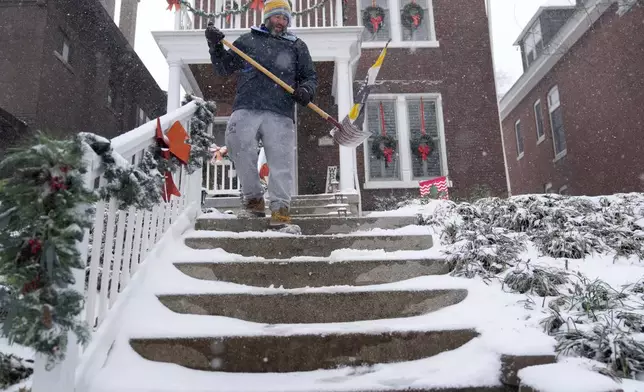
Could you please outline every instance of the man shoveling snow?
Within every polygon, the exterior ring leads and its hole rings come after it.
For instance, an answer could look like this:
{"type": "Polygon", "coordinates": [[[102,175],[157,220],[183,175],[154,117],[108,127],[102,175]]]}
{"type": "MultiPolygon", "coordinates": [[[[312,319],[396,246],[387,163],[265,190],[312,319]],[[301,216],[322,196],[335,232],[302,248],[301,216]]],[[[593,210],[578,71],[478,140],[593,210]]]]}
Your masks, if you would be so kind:
{"type": "Polygon", "coordinates": [[[226,131],[226,144],[240,180],[244,199],[244,216],[265,217],[265,205],[257,165],[258,140],[262,140],[270,173],[268,184],[271,214],[270,227],[287,232],[299,232],[299,228],[291,223],[290,208],[295,143],[294,124],[294,106],[296,102],[305,106],[313,99],[317,88],[317,77],[307,45],[287,30],[291,17],[291,10],[287,0],[268,0],[264,6],[265,23],[260,27],[254,27],[235,41],[234,45],[295,89],[292,95],[233,52],[226,51],[221,41],[226,35],[210,24],[205,33],[210,50],[211,58],[215,71],[222,76],[227,76],[239,71],[236,94],[231,115],[226,131]]]}

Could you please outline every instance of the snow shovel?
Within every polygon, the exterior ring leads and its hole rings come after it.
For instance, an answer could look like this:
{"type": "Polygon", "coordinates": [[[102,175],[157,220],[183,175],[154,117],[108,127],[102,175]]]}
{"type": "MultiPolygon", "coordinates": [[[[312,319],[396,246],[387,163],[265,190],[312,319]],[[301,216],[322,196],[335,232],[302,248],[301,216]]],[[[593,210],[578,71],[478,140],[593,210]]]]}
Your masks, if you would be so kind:
{"type": "MultiPolygon", "coordinates": [[[[348,115],[340,123],[317,106],[311,102],[306,106],[308,107],[334,126],[330,133],[335,141],[340,145],[350,147],[356,147],[364,142],[370,135],[357,128],[351,121],[348,115]]],[[[290,94],[294,94],[294,89],[253,59],[237,48],[231,43],[224,39],[221,40],[223,44],[232,50],[246,61],[252,65],[286,90],[290,94]]]]}

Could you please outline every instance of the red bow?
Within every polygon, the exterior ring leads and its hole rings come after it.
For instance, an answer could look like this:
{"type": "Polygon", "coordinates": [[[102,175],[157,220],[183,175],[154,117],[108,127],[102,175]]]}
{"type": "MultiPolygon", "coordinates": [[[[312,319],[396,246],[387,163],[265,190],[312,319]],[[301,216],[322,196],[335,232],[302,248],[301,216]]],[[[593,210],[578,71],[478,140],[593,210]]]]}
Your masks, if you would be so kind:
{"type": "Polygon", "coordinates": [[[42,245],[39,239],[31,239],[28,241],[29,247],[30,245],[30,250],[32,254],[37,254],[42,249],[42,245]]]}
{"type": "Polygon", "coordinates": [[[412,20],[413,24],[414,27],[418,27],[420,23],[420,15],[418,14],[414,14],[416,15],[411,15],[412,20]]]}
{"type": "Polygon", "coordinates": [[[180,9],[180,0],[167,0],[168,5],[167,10],[172,10],[173,6],[175,9],[175,11],[179,11],[180,9]]]}
{"type": "MultiPolygon", "coordinates": [[[[156,140],[161,150],[161,156],[165,159],[170,159],[171,154],[178,158],[182,163],[186,164],[188,160],[190,152],[190,146],[186,144],[187,134],[179,122],[174,123],[167,135],[163,133],[160,122],[160,118],[157,118],[156,140]]],[[[181,196],[180,192],[173,180],[172,173],[168,171],[164,173],[165,181],[162,191],[163,200],[167,203],[170,199],[171,195],[181,196]]]]}
{"type": "Polygon", "coordinates": [[[248,7],[251,9],[263,9],[264,5],[263,0],[253,0],[252,4],[248,7]]]}
{"type": "Polygon", "coordinates": [[[424,144],[418,147],[418,151],[421,155],[421,157],[422,161],[426,161],[431,151],[430,147],[428,145],[424,144]]]}
{"type": "Polygon", "coordinates": [[[392,148],[387,147],[383,149],[383,153],[385,157],[386,161],[386,163],[391,163],[393,158],[392,159],[394,151],[393,148],[392,148]]]}
{"type": "Polygon", "coordinates": [[[374,32],[378,32],[381,24],[383,20],[382,16],[378,16],[376,17],[371,17],[370,20],[374,30],[374,32]]]}

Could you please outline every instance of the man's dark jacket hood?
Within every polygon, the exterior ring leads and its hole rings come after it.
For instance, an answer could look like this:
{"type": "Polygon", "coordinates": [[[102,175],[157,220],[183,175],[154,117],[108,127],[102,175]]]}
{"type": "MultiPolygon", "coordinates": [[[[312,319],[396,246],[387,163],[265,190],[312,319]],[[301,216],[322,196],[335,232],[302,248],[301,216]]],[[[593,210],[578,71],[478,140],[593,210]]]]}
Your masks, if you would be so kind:
{"type": "MultiPolygon", "coordinates": [[[[286,83],[294,88],[303,86],[314,96],[317,89],[317,78],[313,62],[306,44],[290,32],[286,32],[280,36],[272,36],[263,24],[261,27],[253,27],[250,32],[241,36],[234,42],[235,46],[274,74],[286,83]]],[[[215,70],[220,76],[227,76],[239,71],[235,98],[232,109],[269,110],[289,117],[293,119],[295,102],[289,93],[235,53],[224,49],[221,43],[210,49],[211,60],[215,70]]]]}

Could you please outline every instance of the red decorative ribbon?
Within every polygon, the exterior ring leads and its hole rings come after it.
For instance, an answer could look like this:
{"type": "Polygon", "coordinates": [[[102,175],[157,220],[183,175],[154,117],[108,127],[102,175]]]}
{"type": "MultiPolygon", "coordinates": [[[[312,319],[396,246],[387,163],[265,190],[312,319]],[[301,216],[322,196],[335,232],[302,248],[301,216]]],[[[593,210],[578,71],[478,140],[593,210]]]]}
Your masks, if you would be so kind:
{"type": "Polygon", "coordinates": [[[39,239],[31,239],[28,241],[29,247],[30,245],[30,250],[32,254],[37,254],[42,249],[42,245],[39,239]]]}
{"type": "Polygon", "coordinates": [[[260,10],[264,8],[264,4],[263,0],[253,0],[253,1],[249,7],[251,9],[258,9],[260,10]]]}
{"type": "Polygon", "coordinates": [[[424,113],[424,105],[422,97],[420,99],[420,114],[421,124],[421,128],[420,130],[422,135],[426,135],[426,127],[424,113]]]}
{"type": "Polygon", "coordinates": [[[379,107],[380,116],[381,124],[381,134],[383,137],[386,136],[386,128],[385,121],[384,110],[382,102],[380,102],[379,107]]]}
{"type": "Polygon", "coordinates": [[[167,0],[168,5],[167,10],[172,10],[173,6],[175,9],[175,11],[179,11],[181,6],[180,4],[180,0],[167,0]]]}
{"type": "Polygon", "coordinates": [[[375,17],[371,17],[370,20],[371,23],[375,32],[377,33],[379,30],[383,20],[382,16],[377,16],[375,17]]]}
{"type": "Polygon", "coordinates": [[[424,144],[423,144],[418,147],[418,151],[421,156],[422,161],[426,161],[431,151],[430,147],[428,145],[424,144]]]}
{"type": "Polygon", "coordinates": [[[393,148],[386,147],[383,149],[383,153],[385,157],[387,163],[391,163],[393,158],[393,154],[394,152],[393,148]]]}
{"type": "Polygon", "coordinates": [[[411,15],[412,21],[414,27],[418,27],[421,21],[420,15],[418,14],[414,14],[416,15],[411,15]]]}
{"type": "MultiPolygon", "coordinates": [[[[162,196],[164,201],[168,202],[172,194],[178,197],[182,195],[174,182],[171,171],[166,171],[164,174],[165,182],[162,191],[162,196]]],[[[170,159],[171,156],[169,147],[170,143],[169,137],[165,135],[161,129],[160,118],[157,118],[157,123],[156,136],[157,142],[161,150],[161,156],[165,159],[170,159]]]]}

